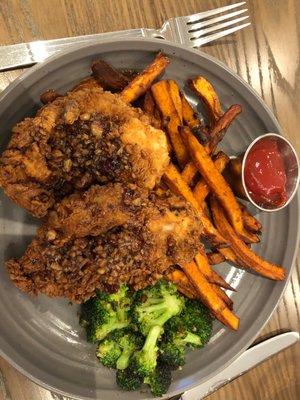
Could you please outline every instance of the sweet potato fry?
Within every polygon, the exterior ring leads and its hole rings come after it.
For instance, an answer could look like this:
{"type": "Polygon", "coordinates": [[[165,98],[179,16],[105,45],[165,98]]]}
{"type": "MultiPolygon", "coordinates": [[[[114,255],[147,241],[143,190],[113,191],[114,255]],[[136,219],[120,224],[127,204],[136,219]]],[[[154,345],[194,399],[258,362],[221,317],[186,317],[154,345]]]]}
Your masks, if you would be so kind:
{"type": "Polygon", "coordinates": [[[181,124],[179,117],[171,96],[170,93],[168,81],[160,81],[153,85],[152,84],[151,90],[157,106],[159,109],[163,117],[169,137],[173,149],[178,162],[181,167],[184,167],[187,162],[189,158],[189,155],[182,138],[179,132],[179,128],[181,124]]]}
{"type": "Polygon", "coordinates": [[[114,92],[118,92],[124,89],[130,82],[129,78],[124,75],[118,71],[109,64],[103,60],[99,59],[92,62],[91,67],[93,76],[104,90],[109,90],[114,92]]]}
{"type": "Polygon", "coordinates": [[[189,127],[202,144],[206,144],[207,143],[209,139],[209,135],[207,130],[203,125],[198,117],[197,113],[194,110],[186,98],[183,93],[181,93],[182,111],[183,116],[183,120],[188,127],[189,125],[189,127]]]}
{"type": "Polygon", "coordinates": [[[248,198],[245,191],[241,180],[239,179],[238,179],[231,174],[227,168],[226,168],[223,174],[225,179],[230,186],[234,194],[239,198],[244,200],[248,200],[248,198]]]}
{"type": "Polygon", "coordinates": [[[222,113],[221,105],[217,94],[212,84],[208,80],[201,76],[196,77],[188,80],[188,85],[193,91],[202,101],[207,110],[209,116],[211,121],[211,125],[214,125],[217,120],[221,117],[222,113]]]}
{"type": "Polygon", "coordinates": [[[227,212],[231,222],[235,229],[239,234],[243,235],[244,229],[241,211],[232,191],[220,172],[216,168],[212,160],[203,146],[198,141],[186,126],[184,129],[184,135],[186,139],[186,143],[190,151],[190,154],[196,166],[214,194],[215,194],[227,212]]]}
{"type": "Polygon", "coordinates": [[[164,182],[169,188],[172,192],[181,196],[185,198],[199,213],[200,218],[203,225],[204,234],[211,242],[215,246],[223,246],[228,244],[215,228],[211,222],[206,216],[202,207],[198,203],[194,197],[191,190],[182,178],[179,171],[177,169],[172,163],[170,163],[163,177],[164,182]]]}
{"type": "Polygon", "coordinates": [[[233,301],[231,299],[225,292],[222,288],[215,284],[212,284],[212,286],[217,295],[223,300],[230,310],[233,310],[233,301]]]}
{"type": "Polygon", "coordinates": [[[192,162],[188,162],[184,168],[181,175],[182,175],[183,180],[188,184],[186,185],[191,185],[196,176],[198,171],[194,163],[192,162]]]}
{"type": "Polygon", "coordinates": [[[170,94],[174,105],[180,120],[181,125],[183,120],[182,109],[182,103],[180,93],[180,89],[176,81],[172,80],[168,80],[170,94]]]}
{"type": "Polygon", "coordinates": [[[230,311],[226,304],[217,294],[214,289],[201,272],[193,261],[192,262],[187,264],[182,265],[182,268],[194,285],[201,300],[221,322],[232,329],[237,330],[239,326],[239,318],[234,314],[230,311]]]}
{"type": "Polygon", "coordinates": [[[169,281],[174,283],[177,287],[178,291],[185,295],[186,297],[194,299],[197,298],[197,293],[195,289],[195,288],[186,275],[182,270],[176,269],[172,271],[166,276],[169,281]]]}
{"type": "MultiPolygon", "coordinates": [[[[223,248],[219,248],[218,251],[224,256],[226,260],[231,262],[236,265],[237,265],[242,262],[238,260],[237,256],[234,252],[230,247],[229,247],[225,249],[223,248]],[[226,251],[223,251],[224,250],[226,251]]],[[[243,266],[242,264],[241,266],[243,266]]]]}
{"type": "Polygon", "coordinates": [[[154,60],[138,75],[125,87],[121,93],[121,97],[125,103],[129,103],[133,102],[148,90],[152,84],[162,73],[171,61],[161,52],[156,55],[154,60]]]}
{"type": "MultiPolygon", "coordinates": [[[[209,193],[210,189],[208,185],[204,179],[200,178],[199,182],[196,185],[193,191],[193,193],[195,197],[200,204],[202,204],[209,193]]],[[[219,152],[213,159],[216,168],[221,174],[229,161],[229,157],[223,152],[219,152]]]]}
{"type": "Polygon", "coordinates": [[[248,200],[247,196],[242,183],[242,157],[236,157],[238,158],[231,159],[226,168],[224,172],[224,177],[231,187],[235,195],[240,198],[246,200],[248,200]]]}
{"type": "Polygon", "coordinates": [[[262,224],[251,214],[245,205],[239,202],[240,207],[242,212],[242,215],[244,223],[245,228],[251,232],[256,233],[260,233],[262,228],[262,224]]]}
{"type": "Polygon", "coordinates": [[[227,289],[232,290],[232,288],[224,279],[224,278],[217,274],[212,268],[208,261],[208,259],[204,250],[200,250],[198,254],[195,257],[195,261],[198,267],[203,274],[209,282],[217,285],[227,289]]]}
{"type": "MultiPolygon", "coordinates": [[[[252,251],[238,236],[233,229],[227,219],[225,215],[224,211],[221,206],[215,198],[211,198],[211,207],[214,220],[216,225],[222,234],[229,240],[231,244],[231,248],[237,257],[237,263],[241,265],[242,267],[250,269],[263,276],[275,280],[284,280],[285,276],[285,272],[282,267],[274,264],[263,259],[252,251]]],[[[220,249],[221,253],[223,251],[220,249]]]]}
{"type": "Polygon", "coordinates": [[[177,288],[177,289],[181,294],[190,299],[195,299],[197,298],[194,292],[194,289],[193,291],[188,287],[184,286],[180,284],[176,284],[177,288]]]}
{"type": "Polygon", "coordinates": [[[150,90],[148,90],[145,94],[143,102],[143,111],[148,114],[151,115],[155,114],[154,113],[155,107],[155,102],[152,95],[150,90]]]}
{"type": "Polygon", "coordinates": [[[219,252],[215,252],[214,251],[207,253],[207,257],[210,265],[217,265],[225,261],[226,259],[224,255],[219,252]]]}
{"type": "Polygon", "coordinates": [[[219,142],[223,139],[226,132],[229,126],[233,121],[236,117],[237,115],[241,113],[242,109],[240,105],[232,105],[218,120],[211,131],[210,132],[210,139],[209,146],[210,150],[209,153],[213,153],[219,142]]]}
{"type": "Polygon", "coordinates": [[[151,124],[155,127],[159,129],[161,128],[161,120],[152,95],[150,90],[148,90],[145,94],[142,107],[144,112],[150,116],[151,120],[151,124]]]}

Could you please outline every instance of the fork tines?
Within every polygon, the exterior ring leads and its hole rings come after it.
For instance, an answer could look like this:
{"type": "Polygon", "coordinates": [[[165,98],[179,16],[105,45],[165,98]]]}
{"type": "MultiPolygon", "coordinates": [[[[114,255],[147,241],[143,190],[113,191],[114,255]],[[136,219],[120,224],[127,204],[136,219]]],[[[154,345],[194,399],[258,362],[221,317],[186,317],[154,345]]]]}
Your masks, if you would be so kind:
{"type": "Polygon", "coordinates": [[[185,31],[187,28],[187,34],[190,41],[193,41],[193,47],[198,47],[204,44],[220,38],[250,25],[250,21],[243,24],[235,25],[245,20],[250,17],[246,15],[236,18],[236,17],[248,11],[246,8],[228,13],[228,11],[241,6],[245,4],[245,2],[240,2],[238,3],[222,7],[204,12],[179,18],[185,22],[185,31]]]}

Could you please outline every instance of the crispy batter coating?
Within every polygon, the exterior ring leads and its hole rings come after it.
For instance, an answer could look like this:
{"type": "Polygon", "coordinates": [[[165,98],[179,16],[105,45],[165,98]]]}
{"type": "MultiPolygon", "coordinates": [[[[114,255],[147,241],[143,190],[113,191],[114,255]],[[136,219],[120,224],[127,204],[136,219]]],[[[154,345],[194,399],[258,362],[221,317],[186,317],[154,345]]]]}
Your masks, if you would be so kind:
{"type": "Polygon", "coordinates": [[[50,214],[48,219],[40,229],[22,257],[18,260],[11,260],[6,263],[11,279],[22,291],[32,294],[44,293],[49,296],[64,296],[75,302],[82,302],[94,295],[97,288],[108,291],[114,290],[124,281],[136,290],[153,283],[164,275],[172,264],[190,262],[201,246],[200,237],[202,227],[197,215],[186,201],[174,195],[167,193],[159,196],[153,192],[148,196],[145,191],[133,185],[123,187],[119,184],[104,187],[94,186],[85,193],[77,193],[63,200],[50,214]]]}
{"type": "Polygon", "coordinates": [[[0,160],[0,184],[11,199],[37,217],[45,216],[55,203],[76,190],[83,190],[96,183],[105,184],[109,182],[133,182],[144,188],[152,189],[159,180],[169,161],[167,144],[165,133],[149,125],[149,118],[140,111],[124,103],[117,94],[103,91],[92,77],[81,83],[65,96],[58,97],[41,108],[34,118],[27,118],[15,126],[9,145],[0,160]]]}

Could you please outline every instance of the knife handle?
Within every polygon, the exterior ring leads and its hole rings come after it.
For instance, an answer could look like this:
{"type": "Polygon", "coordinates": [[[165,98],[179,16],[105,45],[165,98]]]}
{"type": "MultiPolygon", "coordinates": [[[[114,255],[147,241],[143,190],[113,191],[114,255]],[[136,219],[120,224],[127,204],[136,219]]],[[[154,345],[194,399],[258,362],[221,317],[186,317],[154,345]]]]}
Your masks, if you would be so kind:
{"type": "Polygon", "coordinates": [[[181,396],[181,400],[199,400],[213,392],[249,370],[260,363],[266,360],[277,353],[295,343],[299,340],[299,332],[288,332],[276,336],[262,342],[248,349],[228,366],[215,376],[207,380],[198,386],[186,392],[181,396]]]}

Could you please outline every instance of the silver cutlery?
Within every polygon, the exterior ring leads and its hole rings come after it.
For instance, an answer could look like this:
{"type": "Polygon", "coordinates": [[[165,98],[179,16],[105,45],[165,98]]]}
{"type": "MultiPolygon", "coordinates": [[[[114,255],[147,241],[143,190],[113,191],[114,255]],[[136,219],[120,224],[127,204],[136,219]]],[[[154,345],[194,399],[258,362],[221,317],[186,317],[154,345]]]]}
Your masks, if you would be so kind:
{"type": "Polygon", "coordinates": [[[246,8],[233,11],[232,10],[240,7],[246,3],[244,1],[234,4],[191,15],[173,18],[166,21],[160,29],[153,29],[143,28],[72,37],[50,40],[36,41],[4,46],[0,47],[0,72],[6,70],[29,66],[42,61],[50,56],[59,52],[70,48],[70,46],[81,46],[97,42],[106,39],[120,39],[122,40],[134,38],[154,38],[163,40],[167,40],[182,44],[188,47],[196,48],[242,29],[250,25],[250,22],[240,23],[248,18],[247,12],[246,8]]]}
{"type": "Polygon", "coordinates": [[[181,396],[180,400],[200,400],[211,393],[248,371],[252,368],[288,347],[296,343],[299,339],[299,332],[288,332],[276,336],[262,342],[248,349],[240,356],[222,371],[212,378],[207,380],[198,386],[186,392],[181,396]]]}

